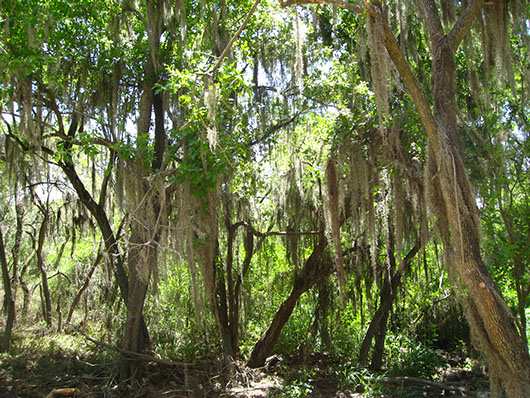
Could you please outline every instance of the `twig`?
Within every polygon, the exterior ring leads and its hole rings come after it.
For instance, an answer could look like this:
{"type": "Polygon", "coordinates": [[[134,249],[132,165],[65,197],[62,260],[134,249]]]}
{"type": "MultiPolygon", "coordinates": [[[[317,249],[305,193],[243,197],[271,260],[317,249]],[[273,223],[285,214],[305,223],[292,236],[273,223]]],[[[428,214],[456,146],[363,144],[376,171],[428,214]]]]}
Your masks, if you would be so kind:
{"type": "Polygon", "coordinates": [[[93,343],[118,352],[124,355],[132,358],[144,360],[157,363],[161,365],[168,366],[186,366],[193,365],[192,363],[178,362],[174,362],[170,360],[157,358],[153,356],[132,351],[120,348],[110,344],[97,340],[83,332],[83,331],[76,326],[69,324],[73,328],[87,339],[93,343]]]}

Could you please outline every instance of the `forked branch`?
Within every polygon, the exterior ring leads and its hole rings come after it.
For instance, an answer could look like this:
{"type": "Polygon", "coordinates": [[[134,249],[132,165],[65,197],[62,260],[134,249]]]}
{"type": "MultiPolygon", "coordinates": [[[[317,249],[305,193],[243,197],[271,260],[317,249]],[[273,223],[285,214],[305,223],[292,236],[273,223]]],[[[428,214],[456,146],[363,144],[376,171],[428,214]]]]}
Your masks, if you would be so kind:
{"type": "Polygon", "coordinates": [[[451,31],[448,36],[451,42],[452,47],[456,52],[456,50],[465,36],[469,31],[473,22],[477,17],[481,11],[485,4],[485,0],[473,0],[471,3],[464,11],[453,27],[451,31]]]}

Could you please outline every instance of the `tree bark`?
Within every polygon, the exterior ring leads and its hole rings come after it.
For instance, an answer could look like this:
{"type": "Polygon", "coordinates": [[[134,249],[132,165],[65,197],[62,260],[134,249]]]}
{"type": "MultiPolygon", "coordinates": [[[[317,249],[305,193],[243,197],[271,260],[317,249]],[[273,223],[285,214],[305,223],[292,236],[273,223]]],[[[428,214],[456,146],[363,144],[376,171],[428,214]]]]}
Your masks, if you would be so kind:
{"type": "Polygon", "coordinates": [[[4,295],[4,306],[7,316],[4,332],[0,346],[0,352],[8,352],[10,345],[12,331],[15,319],[15,301],[11,283],[5,249],[5,245],[2,231],[0,227],[0,264],[2,272],[4,295]]]}
{"type": "MultiPolygon", "coordinates": [[[[133,352],[143,353],[149,342],[143,338],[142,329],[142,313],[152,267],[156,262],[154,250],[148,247],[143,236],[139,234],[136,226],[133,230],[130,238],[128,258],[129,278],[129,291],[127,311],[127,317],[125,326],[123,348],[133,352]]],[[[121,380],[138,379],[141,375],[143,371],[140,361],[133,360],[124,355],[121,371],[121,380]]]]}
{"type": "Polygon", "coordinates": [[[325,237],[321,237],[320,242],[315,248],[303,267],[295,277],[292,291],[288,298],[281,304],[269,326],[254,347],[248,360],[247,365],[252,368],[262,367],[273,349],[280,336],[282,330],[293,311],[297,301],[300,296],[314,285],[331,274],[334,270],[333,266],[329,264],[323,264],[320,257],[327,245],[327,241],[325,237]]]}
{"type": "MultiPolygon", "coordinates": [[[[453,37],[462,38],[462,34],[453,32],[466,22],[457,23],[450,35],[444,35],[438,13],[433,0],[423,0],[422,3],[432,42],[432,85],[434,105],[434,116],[438,126],[437,136],[429,138],[429,166],[427,179],[430,184],[431,206],[437,213],[440,221],[442,236],[446,250],[446,259],[451,272],[457,275],[465,289],[461,296],[472,333],[479,346],[486,354],[490,368],[490,381],[493,396],[501,397],[503,387],[511,397],[523,397],[530,396],[530,359],[527,349],[518,333],[513,316],[493,281],[482,260],[480,252],[480,226],[473,191],[468,179],[463,160],[463,150],[457,126],[455,51],[459,43],[453,37]]],[[[475,17],[483,6],[484,1],[474,1],[461,18],[475,19],[471,13],[474,9],[475,17]]]]}
{"type": "MultiPolygon", "coordinates": [[[[142,353],[150,343],[145,333],[142,333],[142,313],[152,270],[157,266],[157,253],[163,222],[162,217],[163,207],[162,198],[163,192],[153,183],[149,183],[145,178],[150,169],[158,172],[162,165],[166,142],[166,134],[164,126],[164,105],[161,93],[155,93],[155,81],[150,76],[144,83],[138,123],[137,141],[139,161],[133,164],[135,175],[131,177],[140,180],[134,192],[128,192],[132,198],[131,203],[136,207],[132,209],[131,235],[129,243],[128,266],[129,270],[128,281],[129,286],[127,316],[124,334],[124,346],[126,350],[142,353]],[[154,111],[154,148],[153,159],[149,167],[142,163],[148,150],[143,140],[148,136],[152,117],[152,111],[154,111]]],[[[120,374],[121,380],[137,379],[144,373],[140,362],[124,357],[120,374]]],[[[146,68],[148,74],[155,73],[153,62],[148,60],[146,68]]]]}
{"type": "MultiPolygon", "coordinates": [[[[229,216],[227,215],[225,224],[228,231],[226,263],[226,279],[223,272],[218,272],[217,295],[218,300],[217,307],[217,314],[216,319],[219,324],[221,332],[223,344],[223,351],[226,358],[236,358],[239,353],[239,329],[240,297],[241,285],[248,271],[254,252],[254,234],[256,231],[251,228],[247,228],[245,239],[245,257],[241,269],[241,273],[234,275],[233,271],[234,267],[234,262],[233,249],[237,229],[242,226],[247,226],[246,223],[239,222],[235,224],[230,224],[229,216]]],[[[261,239],[265,239],[262,235],[261,239]]]]}

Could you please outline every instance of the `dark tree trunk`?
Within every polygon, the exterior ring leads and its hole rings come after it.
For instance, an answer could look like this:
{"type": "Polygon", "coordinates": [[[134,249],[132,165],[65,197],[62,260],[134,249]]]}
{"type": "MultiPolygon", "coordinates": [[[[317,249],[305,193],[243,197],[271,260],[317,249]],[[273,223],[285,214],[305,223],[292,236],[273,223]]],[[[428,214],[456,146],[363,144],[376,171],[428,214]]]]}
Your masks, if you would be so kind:
{"type": "Polygon", "coordinates": [[[387,307],[385,305],[385,311],[384,311],[375,335],[374,347],[373,349],[372,360],[370,365],[370,369],[376,371],[380,370],[382,366],[384,353],[386,335],[387,331],[387,326],[391,305],[387,307]]]}
{"type": "Polygon", "coordinates": [[[326,239],[322,236],[320,242],[314,249],[311,255],[307,260],[303,268],[295,275],[292,292],[286,300],[280,306],[267,329],[254,347],[248,360],[247,365],[252,368],[262,367],[273,349],[280,336],[282,330],[293,311],[299,297],[313,286],[324,278],[330,275],[335,270],[331,264],[323,264],[320,258],[327,245],[326,239]]]}
{"type": "Polygon", "coordinates": [[[328,318],[330,303],[330,291],[328,279],[325,279],[318,283],[318,300],[315,312],[315,318],[313,326],[313,333],[315,338],[318,332],[319,333],[323,349],[327,351],[331,348],[331,339],[329,331],[328,318]]]}
{"type": "Polygon", "coordinates": [[[223,271],[218,272],[217,295],[218,302],[217,307],[218,316],[216,316],[219,326],[223,343],[223,351],[226,358],[236,358],[239,353],[239,317],[241,302],[240,294],[242,282],[247,274],[254,252],[254,230],[248,227],[245,238],[245,257],[242,264],[241,273],[234,275],[234,262],[233,249],[237,228],[247,225],[241,222],[231,225],[228,218],[226,224],[228,231],[226,267],[226,279],[223,271]]]}
{"type": "Polygon", "coordinates": [[[4,295],[4,306],[7,316],[6,323],[2,340],[0,343],[0,352],[8,352],[10,345],[12,331],[15,319],[15,301],[11,283],[5,249],[3,234],[0,227],[0,264],[2,272],[4,295]]]}
{"type": "MultiPolygon", "coordinates": [[[[119,289],[124,302],[127,308],[129,307],[129,282],[127,274],[125,270],[123,257],[119,251],[118,243],[103,206],[101,203],[96,202],[88,191],[79,177],[72,162],[61,162],[59,165],[65,173],[81,201],[95,219],[101,232],[108,257],[112,263],[114,272],[119,289]]],[[[146,323],[142,315],[140,315],[141,331],[142,335],[141,339],[146,343],[150,341],[146,323]]],[[[120,372],[127,375],[128,370],[120,372]]],[[[78,128],[74,126],[70,130],[78,128]]],[[[75,124],[75,119],[71,124],[75,124]]]]}
{"type": "MultiPolygon", "coordinates": [[[[369,351],[372,341],[374,337],[379,338],[374,347],[371,367],[377,370],[381,365],[380,361],[382,357],[384,349],[384,340],[386,333],[386,326],[389,314],[396,296],[403,277],[410,269],[412,261],[421,248],[420,240],[417,240],[413,248],[407,254],[403,260],[403,267],[395,271],[390,278],[388,273],[385,273],[381,289],[380,298],[380,304],[374,315],[361,345],[359,357],[359,363],[364,367],[367,363],[369,351]]],[[[391,264],[391,271],[396,269],[396,264],[395,259],[389,249],[389,260],[391,264]]]]}
{"type": "Polygon", "coordinates": [[[106,213],[102,205],[96,202],[87,190],[78,175],[73,164],[74,163],[59,163],[60,166],[72,185],[80,200],[94,218],[101,232],[102,236],[108,256],[113,265],[114,272],[120,291],[126,305],[127,304],[128,290],[128,281],[127,274],[124,267],[124,261],[122,256],[119,251],[119,247],[106,213]]]}

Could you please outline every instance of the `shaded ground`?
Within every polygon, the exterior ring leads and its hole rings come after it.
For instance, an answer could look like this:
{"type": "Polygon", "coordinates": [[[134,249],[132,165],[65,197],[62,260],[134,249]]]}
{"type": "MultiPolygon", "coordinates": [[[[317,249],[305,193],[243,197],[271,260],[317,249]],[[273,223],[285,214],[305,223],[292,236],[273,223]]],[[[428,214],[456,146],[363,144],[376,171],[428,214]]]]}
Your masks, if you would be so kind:
{"type": "MultiPolygon", "coordinates": [[[[91,397],[264,397],[359,397],[363,396],[388,397],[489,396],[487,375],[479,365],[468,360],[446,357],[446,367],[431,380],[408,378],[393,378],[386,375],[374,375],[352,365],[341,364],[324,354],[313,354],[306,358],[292,357],[284,359],[276,356],[270,359],[265,367],[260,369],[250,369],[238,362],[227,365],[218,360],[196,360],[193,364],[170,366],[150,363],[146,365],[146,376],[133,388],[118,384],[118,355],[98,347],[81,346],[77,348],[83,355],[70,348],[65,351],[63,343],[54,341],[50,344],[45,347],[20,346],[14,353],[0,355],[0,398],[29,397],[54,397],[50,394],[54,389],[75,388],[82,393],[74,396],[91,397]]],[[[73,391],[56,391],[67,394],[73,391]]]]}

